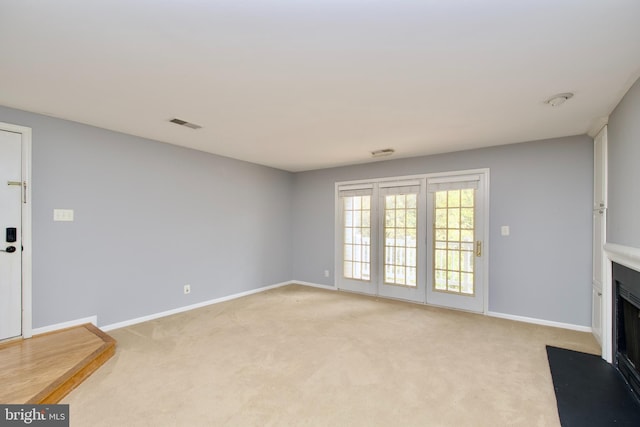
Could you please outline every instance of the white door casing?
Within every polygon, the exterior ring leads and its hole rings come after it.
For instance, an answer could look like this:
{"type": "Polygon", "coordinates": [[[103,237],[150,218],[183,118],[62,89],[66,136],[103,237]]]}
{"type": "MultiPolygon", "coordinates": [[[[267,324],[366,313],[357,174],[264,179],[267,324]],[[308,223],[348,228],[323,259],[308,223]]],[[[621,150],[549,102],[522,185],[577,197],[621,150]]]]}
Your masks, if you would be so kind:
{"type": "Polygon", "coordinates": [[[424,261],[420,259],[425,257],[424,178],[414,179],[384,180],[361,183],[338,185],[337,190],[336,243],[337,241],[336,284],[339,289],[373,295],[425,303],[424,261]],[[388,206],[386,202],[389,198],[405,201],[410,198],[412,205],[405,210],[394,206],[394,215],[403,214],[402,224],[390,223],[385,217],[389,215],[388,206]],[[414,221],[415,235],[409,236],[404,234],[407,216],[412,216],[409,222],[414,221]],[[403,276],[390,278],[386,268],[397,270],[403,276]],[[394,233],[392,239],[385,235],[385,231],[394,233]],[[387,266],[391,254],[393,267],[387,266]],[[402,255],[395,259],[396,252],[402,255]],[[403,236],[395,236],[396,232],[403,236]]]}
{"type": "MultiPolygon", "coordinates": [[[[488,246],[486,237],[488,233],[488,169],[470,174],[447,174],[427,179],[427,217],[428,227],[427,231],[428,251],[427,302],[430,304],[480,313],[487,312],[486,287],[486,278],[488,266],[488,246]],[[445,237],[446,243],[436,236],[436,226],[438,222],[436,211],[436,193],[444,196],[448,194],[453,195],[463,191],[473,192],[473,222],[472,229],[463,230],[462,219],[458,218],[458,224],[447,231],[439,229],[440,233],[455,234],[453,241],[449,242],[449,236],[445,237]],[[436,252],[455,255],[454,264],[458,266],[451,272],[458,284],[452,291],[439,289],[437,272],[446,273],[437,269],[437,257],[436,252]],[[470,278],[465,294],[463,276],[470,278]],[[467,267],[463,267],[462,256],[466,256],[467,267]],[[468,233],[468,238],[463,237],[461,233],[468,233]],[[470,293],[471,285],[474,289],[470,293]]],[[[454,202],[452,209],[437,209],[446,213],[462,215],[462,211],[469,211],[470,202],[462,203],[461,198],[459,202],[454,202]]],[[[444,262],[448,272],[450,261],[448,257],[444,262]]]]}
{"type": "Polygon", "coordinates": [[[14,132],[0,131],[0,317],[0,340],[11,338],[21,335],[22,331],[22,323],[21,314],[22,310],[21,259],[21,209],[22,199],[21,146],[21,135],[14,132]],[[15,239],[6,235],[10,227],[15,231],[15,239]]]}
{"type": "Polygon", "coordinates": [[[377,200],[377,187],[369,183],[364,184],[344,185],[337,187],[336,231],[335,240],[337,245],[336,256],[336,284],[339,289],[373,295],[377,295],[377,269],[371,267],[376,265],[376,251],[377,227],[373,226],[377,215],[377,204],[373,201],[377,200]]]}
{"type": "Polygon", "coordinates": [[[31,337],[32,324],[31,297],[31,194],[30,187],[31,165],[31,129],[24,127],[0,122],[0,293],[0,340],[20,336],[27,338],[31,337]],[[7,227],[16,228],[16,242],[7,242],[7,227]],[[6,249],[14,246],[14,251],[6,249]]]}
{"type": "MultiPolygon", "coordinates": [[[[336,183],[336,230],[335,234],[336,250],[336,289],[443,306],[477,312],[486,313],[488,308],[486,281],[488,273],[488,194],[489,169],[480,169],[468,171],[397,177],[336,183]],[[474,255],[477,241],[481,247],[481,257],[474,257],[475,291],[472,297],[465,295],[436,295],[428,289],[433,283],[433,206],[429,203],[428,182],[469,180],[470,176],[476,181],[475,198],[475,218],[474,255]],[[398,203],[398,195],[406,195],[406,198],[400,197],[402,203],[407,203],[404,215],[407,223],[400,226],[389,223],[389,196],[393,203],[398,203]],[[366,212],[358,212],[359,207],[355,207],[355,199],[369,196],[370,207],[366,210],[369,230],[360,229],[366,212]],[[367,256],[359,245],[363,244],[365,235],[370,237],[367,256]],[[406,262],[390,261],[390,247],[395,253],[391,257],[406,257],[406,262]],[[416,257],[415,268],[416,272],[415,283],[409,279],[414,267],[412,256],[416,257]],[[412,231],[409,218],[415,214],[417,228],[412,231]],[[390,280],[390,269],[400,271],[400,282],[397,274],[390,280]],[[362,262],[368,263],[367,277],[361,277],[364,271],[362,262]],[[415,211],[410,212],[409,203],[415,203],[415,211]],[[395,233],[393,238],[389,231],[395,233]]],[[[395,206],[396,215],[403,214],[402,210],[395,206]]]]}
{"type": "MultiPolygon", "coordinates": [[[[607,303],[603,298],[605,285],[607,287],[608,261],[603,247],[606,241],[607,195],[607,125],[596,135],[594,142],[594,182],[593,215],[593,261],[592,290],[592,333],[600,345],[604,344],[603,334],[608,333],[605,327],[603,330],[603,304],[607,303]]],[[[605,348],[602,355],[605,356],[605,348]]]]}
{"type": "Polygon", "coordinates": [[[425,230],[426,226],[425,205],[425,178],[415,179],[382,182],[378,184],[379,199],[378,206],[379,217],[378,221],[379,243],[377,252],[379,261],[378,265],[378,295],[385,297],[425,303],[426,269],[426,237],[425,230]],[[402,199],[403,206],[390,206],[389,200],[399,203],[402,199]]]}

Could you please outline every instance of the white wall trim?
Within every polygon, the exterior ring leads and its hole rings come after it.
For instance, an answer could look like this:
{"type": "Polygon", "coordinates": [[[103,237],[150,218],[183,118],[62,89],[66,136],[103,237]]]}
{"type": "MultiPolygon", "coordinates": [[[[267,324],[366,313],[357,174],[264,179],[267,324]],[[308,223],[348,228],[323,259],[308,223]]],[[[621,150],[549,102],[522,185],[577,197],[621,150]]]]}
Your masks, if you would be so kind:
{"type": "Polygon", "coordinates": [[[22,179],[26,186],[26,201],[22,207],[22,244],[23,248],[22,255],[22,317],[21,326],[23,338],[29,338],[33,335],[32,324],[32,245],[31,241],[32,219],[32,183],[31,179],[32,161],[32,128],[0,122],[0,130],[12,132],[21,134],[22,144],[22,179]]]}
{"type": "Polygon", "coordinates": [[[604,243],[604,250],[609,261],[605,265],[605,278],[602,291],[603,296],[602,319],[602,354],[604,359],[609,363],[613,363],[613,339],[612,335],[613,319],[613,303],[614,297],[613,293],[612,272],[611,262],[615,262],[637,271],[640,271],[640,249],[623,245],[612,243],[604,243]]]}
{"type": "MultiPolygon", "coordinates": [[[[602,341],[601,345],[602,351],[602,358],[609,363],[613,363],[612,344],[612,334],[613,316],[612,312],[613,308],[612,281],[612,263],[610,259],[609,258],[603,265],[604,272],[603,273],[605,277],[602,284],[602,304],[601,319],[602,341]]],[[[605,249],[605,253],[608,259],[608,254],[605,249]]]]}
{"type": "MultiPolygon", "coordinates": [[[[342,268],[342,231],[339,225],[341,221],[340,200],[339,189],[344,186],[354,186],[373,185],[373,199],[378,197],[376,186],[386,183],[411,180],[423,180],[426,192],[429,179],[455,177],[469,175],[481,175],[484,179],[484,207],[482,215],[484,216],[483,233],[483,255],[481,261],[483,265],[483,305],[481,314],[489,314],[489,271],[490,241],[490,168],[477,168],[475,169],[460,170],[387,177],[340,181],[334,183],[334,270],[335,274],[334,287],[341,290],[348,290],[347,287],[338,287],[338,275],[342,268]]],[[[426,282],[424,299],[420,301],[412,301],[434,306],[429,299],[427,287],[430,285],[426,282]]],[[[372,265],[377,262],[380,254],[372,254],[372,265]]],[[[365,292],[369,295],[383,296],[379,295],[378,284],[374,292],[365,292]]],[[[376,280],[372,271],[372,283],[376,280]]],[[[455,307],[442,306],[446,308],[459,309],[455,307]]],[[[356,291],[354,293],[366,293],[356,291]]],[[[372,240],[375,238],[372,233],[372,240]]],[[[479,313],[481,311],[473,311],[479,313]]]]}
{"type": "Polygon", "coordinates": [[[605,251],[609,259],[612,261],[637,271],[640,271],[640,249],[632,247],[611,243],[606,243],[604,246],[605,251]]]}
{"type": "Polygon", "coordinates": [[[354,185],[372,183],[380,183],[402,181],[416,179],[414,180],[439,177],[445,177],[453,175],[460,175],[479,174],[484,173],[490,169],[488,168],[477,168],[479,169],[474,169],[450,171],[430,173],[416,174],[400,176],[386,177],[352,180],[340,181],[335,183],[336,192],[339,186],[348,185],[354,185]]]}
{"type": "Polygon", "coordinates": [[[334,285],[325,285],[308,282],[296,280],[291,281],[286,284],[296,284],[311,287],[334,291],[338,288],[334,285]]]}
{"type": "Polygon", "coordinates": [[[486,313],[488,316],[510,320],[539,325],[559,328],[591,333],[593,329],[589,326],[584,326],[540,319],[495,312],[490,311],[486,313]]]}
{"type": "Polygon", "coordinates": [[[87,317],[78,319],[47,326],[33,329],[32,331],[33,335],[37,335],[68,328],[85,324],[90,323],[97,326],[97,315],[87,317]]]}
{"type": "MultiPolygon", "coordinates": [[[[299,285],[333,291],[337,291],[336,286],[326,285],[297,280],[292,280],[271,285],[218,298],[149,315],[107,325],[100,326],[100,329],[106,332],[113,330],[180,313],[227,301],[251,295],[273,289],[290,285],[299,285]]],[[[592,332],[592,327],[564,323],[489,311],[485,314],[488,316],[527,323],[585,332],[592,332]]],[[[32,330],[33,335],[36,335],[90,323],[97,326],[98,324],[96,315],[83,318],[38,328],[32,330]]]]}
{"type": "MultiPolygon", "coordinates": [[[[271,285],[218,298],[153,314],[132,319],[104,326],[100,326],[101,331],[108,331],[172,315],[231,300],[289,285],[295,284],[328,290],[336,290],[336,287],[297,280],[292,280],[271,285]]],[[[94,315],[89,317],[60,323],[39,328],[33,329],[33,334],[40,334],[68,328],[88,323],[98,325],[97,316],[94,315]]]]}
{"type": "Polygon", "coordinates": [[[100,326],[100,329],[106,332],[113,330],[164,317],[184,312],[227,301],[243,297],[288,285],[295,282],[288,281],[284,282],[234,294],[181,307],[132,319],[107,325],[100,326]]]}

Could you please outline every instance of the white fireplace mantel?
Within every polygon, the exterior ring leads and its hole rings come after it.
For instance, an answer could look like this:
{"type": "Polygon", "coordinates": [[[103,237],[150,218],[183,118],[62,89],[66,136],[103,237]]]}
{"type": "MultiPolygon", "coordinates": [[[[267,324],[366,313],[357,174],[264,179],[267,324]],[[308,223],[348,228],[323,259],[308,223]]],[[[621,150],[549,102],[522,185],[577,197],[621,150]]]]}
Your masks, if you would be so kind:
{"type": "Polygon", "coordinates": [[[640,248],[631,247],[607,242],[604,246],[604,250],[609,261],[606,273],[606,279],[603,285],[602,316],[602,357],[610,363],[613,361],[612,348],[612,336],[613,314],[612,310],[613,298],[613,289],[611,273],[611,261],[640,272],[640,248]]]}
{"type": "Polygon", "coordinates": [[[640,249],[632,247],[611,243],[606,243],[604,246],[605,252],[610,260],[627,267],[640,272],[640,249]]]}

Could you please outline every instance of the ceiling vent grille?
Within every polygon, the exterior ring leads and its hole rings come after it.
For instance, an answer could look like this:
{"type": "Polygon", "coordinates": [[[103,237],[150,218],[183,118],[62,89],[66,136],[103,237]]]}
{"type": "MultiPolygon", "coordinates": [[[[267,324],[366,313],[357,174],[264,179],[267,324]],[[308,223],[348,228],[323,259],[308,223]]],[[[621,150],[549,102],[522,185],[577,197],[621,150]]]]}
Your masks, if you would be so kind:
{"type": "Polygon", "coordinates": [[[174,119],[168,120],[172,123],[187,127],[193,129],[198,129],[202,128],[202,126],[192,123],[176,118],[172,118],[174,119]]]}
{"type": "Polygon", "coordinates": [[[371,152],[372,157],[380,157],[392,155],[395,151],[394,149],[390,148],[385,148],[387,149],[383,149],[374,151],[371,152]]]}

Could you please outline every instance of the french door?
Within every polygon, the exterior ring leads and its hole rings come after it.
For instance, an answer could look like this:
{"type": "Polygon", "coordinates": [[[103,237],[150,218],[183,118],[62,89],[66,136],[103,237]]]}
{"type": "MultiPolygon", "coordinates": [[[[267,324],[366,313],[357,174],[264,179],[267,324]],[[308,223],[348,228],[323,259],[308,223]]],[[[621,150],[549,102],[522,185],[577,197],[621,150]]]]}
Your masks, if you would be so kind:
{"type": "Polygon", "coordinates": [[[425,177],[377,181],[337,186],[336,240],[337,244],[336,283],[339,289],[386,297],[445,306],[480,312],[484,310],[483,265],[482,258],[484,230],[484,183],[483,174],[436,177],[425,177]]]}
{"type": "Polygon", "coordinates": [[[425,278],[423,273],[425,265],[424,260],[426,246],[424,233],[426,222],[424,215],[424,180],[383,182],[378,184],[378,202],[379,212],[378,229],[381,234],[379,253],[381,257],[378,267],[380,274],[378,282],[378,294],[385,297],[402,299],[419,302],[425,302],[425,278]]]}
{"type": "Polygon", "coordinates": [[[425,240],[424,191],[424,179],[368,183],[360,185],[343,185],[338,188],[338,216],[336,238],[340,243],[338,249],[338,285],[340,289],[369,294],[421,302],[425,301],[425,276],[421,274],[425,267],[424,258],[426,250],[425,240]]]}
{"type": "Polygon", "coordinates": [[[338,192],[339,216],[337,223],[336,240],[341,242],[338,252],[338,270],[340,273],[338,283],[338,287],[344,290],[369,294],[377,295],[377,279],[378,275],[376,270],[377,258],[375,251],[377,247],[376,241],[378,228],[372,225],[377,219],[377,205],[374,201],[374,193],[375,188],[373,184],[365,184],[363,185],[352,185],[340,187],[338,192]]]}
{"type": "Polygon", "coordinates": [[[485,222],[485,180],[483,174],[464,175],[440,177],[428,179],[428,204],[427,212],[429,227],[427,239],[430,243],[428,256],[429,262],[427,301],[432,304],[477,312],[484,312],[484,271],[486,267],[484,242],[485,222]]]}

